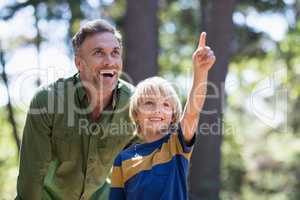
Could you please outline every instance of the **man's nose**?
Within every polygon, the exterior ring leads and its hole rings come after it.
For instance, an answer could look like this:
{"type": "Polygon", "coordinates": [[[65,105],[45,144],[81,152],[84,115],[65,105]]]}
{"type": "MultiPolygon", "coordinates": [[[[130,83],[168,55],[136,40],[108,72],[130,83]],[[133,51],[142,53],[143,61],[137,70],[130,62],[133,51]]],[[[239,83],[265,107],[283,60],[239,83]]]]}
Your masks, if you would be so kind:
{"type": "Polygon", "coordinates": [[[114,63],[114,61],[111,55],[106,55],[103,60],[103,64],[106,66],[112,66],[114,63]]]}

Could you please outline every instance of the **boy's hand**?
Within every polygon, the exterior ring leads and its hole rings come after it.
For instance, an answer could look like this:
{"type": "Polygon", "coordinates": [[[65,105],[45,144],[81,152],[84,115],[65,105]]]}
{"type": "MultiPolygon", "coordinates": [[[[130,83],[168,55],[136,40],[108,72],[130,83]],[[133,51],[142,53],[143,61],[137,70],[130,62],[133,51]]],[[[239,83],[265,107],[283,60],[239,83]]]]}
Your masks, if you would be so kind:
{"type": "Polygon", "coordinates": [[[207,72],[212,66],[215,62],[216,58],[213,51],[209,48],[211,47],[206,46],[206,32],[202,32],[200,36],[198,47],[193,54],[192,59],[193,60],[194,72],[196,74],[203,72],[207,72]]]}

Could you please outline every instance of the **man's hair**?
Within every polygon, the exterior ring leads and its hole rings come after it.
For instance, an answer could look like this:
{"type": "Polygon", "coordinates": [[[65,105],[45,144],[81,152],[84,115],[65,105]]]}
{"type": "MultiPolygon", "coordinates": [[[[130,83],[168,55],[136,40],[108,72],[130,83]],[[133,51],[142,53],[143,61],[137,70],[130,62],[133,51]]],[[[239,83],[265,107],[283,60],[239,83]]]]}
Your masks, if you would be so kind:
{"type": "Polygon", "coordinates": [[[138,84],[133,95],[132,96],[130,100],[129,109],[129,114],[132,121],[137,125],[137,114],[139,111],[138,109],[140,105],[144,98],[151,97],[161,96],[170,100],[171,105],[173,110],[172,122],[171,123],[176,125],[179,121],[181,116],[182,110],[182,108],[181,103],[177,94],[175,90],[170,83],[166,80],[160,77],[155,76],[157,77],[154,77],[148,78],[138,84]]]}
{"type": "Polygon", "coordinates": [[[122,40],[121,35],[117,29],[109,23],[107,21],[100,19],[96,20],[90,21],[83,25],[80,29],[74,36],[72,39],[72,43],[74,52],[76,54],[86,38],[93,35],[97,33],[103,33],[108,32],[114,34],[120,44],[121,47],[122,45],[122,40]]]}

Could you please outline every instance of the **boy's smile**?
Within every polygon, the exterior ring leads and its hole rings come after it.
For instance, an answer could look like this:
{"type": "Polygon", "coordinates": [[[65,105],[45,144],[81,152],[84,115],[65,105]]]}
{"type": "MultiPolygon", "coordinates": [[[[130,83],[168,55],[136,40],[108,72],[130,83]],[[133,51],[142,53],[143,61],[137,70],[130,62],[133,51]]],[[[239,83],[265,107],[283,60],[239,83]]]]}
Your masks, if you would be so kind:
{"type": "Polygon", "coordinates": [[[163,120],[163,118],[161,117],[150,117],[149,120],[153,122],[159,122],[163,120]]]}

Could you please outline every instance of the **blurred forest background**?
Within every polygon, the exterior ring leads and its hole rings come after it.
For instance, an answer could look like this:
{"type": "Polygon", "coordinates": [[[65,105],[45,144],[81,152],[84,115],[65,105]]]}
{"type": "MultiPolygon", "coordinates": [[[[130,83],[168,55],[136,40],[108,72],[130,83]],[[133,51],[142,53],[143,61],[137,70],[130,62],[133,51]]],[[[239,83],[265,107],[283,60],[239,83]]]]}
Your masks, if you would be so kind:
{"type": "Polygon", "coordinates": [[[300,200],[300,8],[300,0],[222,0],[153,0],[149,1],[135,0],[96,0],[78,1],[64,0],[60,1],[52,0],[47,1],[31,0],[0,0],[0,199],[13,199],[16,191],[16,181],[18,169],[18,152],[29,101],[39,85],[47,84],[61,77],[65,77],[76,72],[73,60],[70,40],[82,23],[92,19],[103,18],[108,20],[120,29],[124,40],[124,59],[125,71],[135,83],[147,77],[160,75],[173,82],[184,103],[191,79],[191,56],[197,44],[199,33],[205,30],[208,34],[207,43],[215,51],[217,62],[209,74],[210,84],[208,90],[209,97],[205,104],[204,111],[201,116],[198,141],[194,151],[189,181],[191,200],[223,199],[227,200],[300,200]]]}

